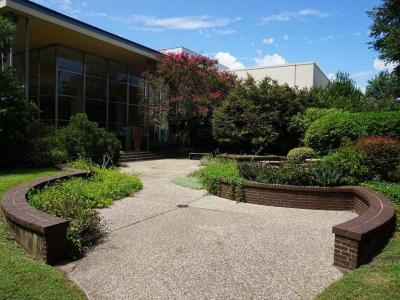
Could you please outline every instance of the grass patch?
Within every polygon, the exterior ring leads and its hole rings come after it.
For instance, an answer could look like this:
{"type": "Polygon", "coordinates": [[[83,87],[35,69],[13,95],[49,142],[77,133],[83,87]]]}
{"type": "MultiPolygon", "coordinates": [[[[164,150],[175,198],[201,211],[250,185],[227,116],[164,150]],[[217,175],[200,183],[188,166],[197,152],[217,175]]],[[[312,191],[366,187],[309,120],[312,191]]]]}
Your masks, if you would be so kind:
{"type": "Polygon", "coordinates": [[[73,259],[78,258],[83,255],[88,248],[97,242],[98,238],[104,233],[104,225],[96,209],[106,207],[112,204],[116,200],[132,195],[142,187],[140,179],[135,175],[125,174],[114,168],[104,169],[92,164],[79,161],[72,164],[72,166],[90,170],[93,175],[88,178],[74,178],[58,182],[52,185],[47,186],[43,189],[33,192],[28,196],[28,200],[31,205],[40,210],[59,217],[69,220],[70,224],[67,231],[68,247],[68,256],[73,259]]]}
{"type": "MultiPolygon", "coordinates": [[[[64,274],[40,261],[31,258],[20,248],[10,241],[4,221],[0,219],[0,299],[86,299],[83,294],[64,274]]],[[[0,172],[0,200],[6,191],[23,182],[54,174],[61,171],[52,169],[29,169],[25,170],[0,172]]]]}
{"type": "MultiPolygon", "coordinates": [[[[370,264],[363,266],[356,270],[349,272],[341,279],[330,286],[321,294],[316,298],[320,300],[341,299],[400,299],[400,232],[398,230],[395,236],[384,249],[381,254],[376,257],[370,264]]],[[[362,184],[365,186],[383,194],[393,201],[397,211],[397,223],[399,226],[400,216],[400,184],[375,182],[370,182],[362,184]]]]}
{"type": "Polygon", "coordinates": [[[193,189],[202,189],[202,185],[198,177],[191,174],[190,175],[184,176],[178,176],[173,178],[172,181],[174,183],[181,186],[193,189]]]}

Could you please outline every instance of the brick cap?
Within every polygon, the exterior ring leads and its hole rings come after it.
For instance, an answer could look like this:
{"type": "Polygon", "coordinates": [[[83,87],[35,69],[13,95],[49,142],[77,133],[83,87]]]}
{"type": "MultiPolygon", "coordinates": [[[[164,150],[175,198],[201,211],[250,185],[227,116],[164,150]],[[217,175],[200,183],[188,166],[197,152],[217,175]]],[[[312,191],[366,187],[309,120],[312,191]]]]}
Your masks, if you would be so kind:
{"type": "Polygon", "coordinates": [[[65,220],[65,219],[50,215],[33,207],[27,202],[26,197],[27,193],[32,189],[39,188],[56,181],[66,179],[72,177],[84,177],[91,174],[87,171],[61,166],[57,167],[68,173],[52,175],[30,182],[21,184],[6,192],[2,199],[1,204],[2,211],[6,218],[24,228],[36,232],[40,235],[47,235],[59,232],[60,229],[64,229],[69,225],[69,221],[65,220]]]}

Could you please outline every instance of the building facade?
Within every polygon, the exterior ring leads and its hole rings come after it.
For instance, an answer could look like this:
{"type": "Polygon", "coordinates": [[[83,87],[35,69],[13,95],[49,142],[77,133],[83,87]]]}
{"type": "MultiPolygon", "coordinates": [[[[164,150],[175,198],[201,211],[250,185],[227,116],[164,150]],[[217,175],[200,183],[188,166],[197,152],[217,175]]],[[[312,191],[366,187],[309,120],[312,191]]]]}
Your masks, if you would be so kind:
{"type": "Polygon", "coordinates": [[[235,73],[240,79],[246,79],[250,75],[257,81],[261,81],[267,76],[275,80],[280,84],[287,84],[291,87],[296,87],[300,89],[318,87],[325,87],[329,81],[328,77],[322,72],[315,62],[307,62],[303,63],[289,64],[278,65],[232,70],[231,72],[235,73]]]}
{"type": "Polygon", "coordinates": [[[0,5],[0,13],[18,26],[14,45],[7,54],[2,56],[2,67],[14,66],[18,77],[25,86],[26,96],[38,104],[40,111],[39,118],[44,122],[58,126],[66,124],[73,115],[82,112],[86,113],[91,120],[113,132],[118,136],[126,150],[145,150],[151,142],[162,142],[168,140],[168,126],[166,118],[166,106],[160,92],[147,85],[141,76],[143,72],[152,68],[158,59],[159,52],[107,32],[29,1],[21,0],[1,0],[0,5]]]}

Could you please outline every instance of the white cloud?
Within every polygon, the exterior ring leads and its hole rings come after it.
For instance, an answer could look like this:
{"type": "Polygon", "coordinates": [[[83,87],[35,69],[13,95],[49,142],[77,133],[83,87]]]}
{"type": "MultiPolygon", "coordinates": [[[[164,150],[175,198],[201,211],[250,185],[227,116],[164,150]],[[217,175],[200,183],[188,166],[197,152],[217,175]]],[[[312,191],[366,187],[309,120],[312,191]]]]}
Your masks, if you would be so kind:
{"type": "Polygon", "coordinates": [[[278,65],[287,63],[286,59],[285,59],[281,56],[277,54],[274,54],[270,55],[266,55],[263,57],[259,58],[255,58],[256,66],[260,67],[263,66],[278,65]]]}
{"type": "Polygon", "coordinates": [[[327,75],[328,79],[332,81],[336,79],[336,74],[334,73],[328,73],[327,75]]]}
{"type": "Polygon", "coordinates": [[[287,41],[289,40],[289,37],[286,33],[283,37],[284,40],[287,41]]]}
{"type": "Polygon", "coordinates": [[[244,64],[237,60],[237,58],[229,53],[230,52],[219,52],[215,55],[215,59],[217,59],[219,63],[226,66],[230,69],[238,69],[245,68],[244,64]]]}
{"type": "Polygon", "coordinates": [[[396,64],[394,63],[386,63],[386,62],[378,58],[373,61],[373,66],[375,70],[380,71],[387,71],[391,72],[396,66],[396,64]]]}
{"type": "Polygon", "coordinates": [[[296,11],[285,11],[278,14],[270,15],[262,18],[263,24],[265,25],[271,22],[285,22],[293,20],[306,20],[310,18],[310,17],[319,18],[325,18],[330,16],[330,14],[316,9],[312,9],[306,8],[308,9],[304,9],[296,11]]]}
{"type": "Polygon", "coordinates": [[[331,40],[335,39],[334,38],[334,36],[333,35],[329,35],[327,36],[321,37],[320,40],[324,42],[331,40]]]}
{"type": "Polygon", "coordinates": [[[274,43],[274,39],[272,38],[263,38],[262,41],[263,44],[266,45],[272,45],[274,43]]]}
{"type": "Polygon", "coordinates": [[[237,22],[242,19],[238,17],[233,19],[227,18],[213,18],[209,16],[188,16],[178,17],[158,18],[154,16],[142,15],[134,15],[129,19],[129,23],[135,23],[143,25],[149,27],[170,30],[168,29],[183,30],[191,30],[206,29],[220,27],[224,27],[230,24],[237,22]]]}

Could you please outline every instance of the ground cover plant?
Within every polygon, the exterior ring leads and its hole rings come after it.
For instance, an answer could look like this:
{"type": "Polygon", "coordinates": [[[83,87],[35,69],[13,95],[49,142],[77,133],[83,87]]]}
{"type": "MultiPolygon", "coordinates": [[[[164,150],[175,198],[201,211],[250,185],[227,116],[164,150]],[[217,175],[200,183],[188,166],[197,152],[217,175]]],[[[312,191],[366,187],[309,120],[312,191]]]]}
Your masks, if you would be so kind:
{"type": "MultiPolygon", "coordinates": [[[[56,269],[38,260],[31,258],[19,247],[14,244],[7,232],[6,223],[0,218],[0,299],[75,299],[86,299],[82,292],[63,274],[56,269]]],[[[23,169],[15,171],[0,172],[0,200],[6,191],[21,183],[60,172],[59,170],[53,169],[23,169]]]]}
{"type": "Polygon", "coordinates": [[[135,175],[120,173],[118,169],[112,168],[104,169],[92,164],[81,160],[70,164],[70,166],[90,170],[92,175],[87,178],[74,178],[58,182],[52,185],[47,186],[43,189],[31,192],[28,198],[29,203],[36,208],[56,216],[64,218],[70,221],[70,225],[67,231],[67,236],[69,244],[68,251],[69,257],[74,259],[83,255],[86,249],[95,243],[100,238],[104,231],[104,225],[96,209],[106,207],[110,205],[116,200],[132,195],[141,188],[141,183],[139,178],[135,175]]]}

